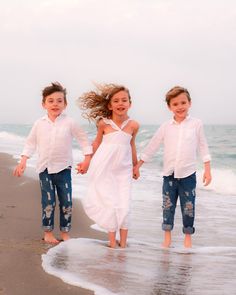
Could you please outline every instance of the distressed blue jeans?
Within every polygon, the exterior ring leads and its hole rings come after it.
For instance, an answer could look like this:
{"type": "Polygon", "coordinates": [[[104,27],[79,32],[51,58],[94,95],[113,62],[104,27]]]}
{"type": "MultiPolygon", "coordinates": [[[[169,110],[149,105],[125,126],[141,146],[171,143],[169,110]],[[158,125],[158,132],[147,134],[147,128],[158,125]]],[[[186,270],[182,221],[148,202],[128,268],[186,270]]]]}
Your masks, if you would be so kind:
{"type": "Polygon", "coordinates": [[[188,177],[182,178],[174,178],[174,175],[166,176],[163,177],[163,186],[162,190],[163,196],[163,220],[162,229],[165,231],[171,231],[174,226],[174,220],[176,205],[179,196],[181,209],[183,226],[183,233],[188,234],[192,234],[196,231],[193,226],[194,224],[195,210],[195,200],[196,178],[196,173],[194,173],[188,177]]]}
{"type": "Polygon", "coordinates": [[[63,170],[58,173],[50,174],[48,173],[47,169],[39,174],[42,198],[41,200],[42,208],[42,226],[45,231],[52,231],[54,228],[54,216],[56,204],[56,195],[58,198],[59,203],[60,221],[60,230],[63,232],[69,232],[71,225],[72,203],[72,196],[71,173],[71,169],[69,168],[63,170]]]}

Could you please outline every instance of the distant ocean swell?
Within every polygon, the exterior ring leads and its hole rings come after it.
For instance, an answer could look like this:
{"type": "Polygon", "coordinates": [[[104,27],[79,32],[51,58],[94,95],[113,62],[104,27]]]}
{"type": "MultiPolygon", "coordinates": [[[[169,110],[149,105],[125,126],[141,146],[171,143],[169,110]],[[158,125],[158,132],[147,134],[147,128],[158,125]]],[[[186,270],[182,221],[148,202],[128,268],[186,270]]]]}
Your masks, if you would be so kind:
{"type": "MultiPolygon", "coordinates": [[[[199,161],[198,168],[198,187],[201,189],[205,189],[213,191],[220,194],[232,195],[236,195],[236,129],[236,125],[226,126],[217,126],[206,126],[205,128],[210,150],[212,157],[212,171],[213,179],[212,183],[208,188],[204,188],[201,183],[202,167],[201,161],[199,161]]],[[[19,156],[22,150],[26,137],[30,130],[31,125],[1,124],[0,127],[0,151],[7,152],[15,156],[19,156]]],[[[151,162],[143,166],[143,169],[146,179],[152,179],[154,174],[161,176],[162,162],[162,147],[159,152],[158,151],[151,162]]],[[[141,126],[140,131],[137,137],[137,149],[138,153],[141,152],[155,132],[158,126],[150,125],[141,126]]],[[[84,128],[87,132],[91,140],[94,138],[96,130],[93,125],[84,126],[84,128]]],[[[75,160],[82,156],[77,143],[74,143],[74,149],[73,151],[75,160]]],[[[36,159],[36,156],[29,162],[33,166],[36,159]]]]}

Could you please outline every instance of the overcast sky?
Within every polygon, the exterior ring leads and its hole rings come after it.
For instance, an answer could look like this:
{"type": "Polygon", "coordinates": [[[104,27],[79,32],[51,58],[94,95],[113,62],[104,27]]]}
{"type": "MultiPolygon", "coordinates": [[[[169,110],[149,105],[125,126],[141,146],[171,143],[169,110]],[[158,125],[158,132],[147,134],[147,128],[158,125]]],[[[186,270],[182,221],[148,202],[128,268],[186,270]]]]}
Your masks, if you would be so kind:
{"type": "Polygon", "coordinates": [[[189,89],[193,101],[191,113],[207,124],[236,124],[236,0],[86,0],[20,0],[0,0],[0,35],[1,41],[0,68],[1,90],[1,110],[0,123],[32,123],[44,113],[41,107],[41,90],[52,81],[59,81],[67,88],[69,105],[67,113],[82,122],[81,113],[75,103],[76,98],[84,92],[94,88],[93,82],[102,83],[110,82],[123,84],[129,88],[134,102],[129,115],[142,123],[159,124],[170,117],[164,101],[165,93],[174,85],[181,85],[189,89]]]}

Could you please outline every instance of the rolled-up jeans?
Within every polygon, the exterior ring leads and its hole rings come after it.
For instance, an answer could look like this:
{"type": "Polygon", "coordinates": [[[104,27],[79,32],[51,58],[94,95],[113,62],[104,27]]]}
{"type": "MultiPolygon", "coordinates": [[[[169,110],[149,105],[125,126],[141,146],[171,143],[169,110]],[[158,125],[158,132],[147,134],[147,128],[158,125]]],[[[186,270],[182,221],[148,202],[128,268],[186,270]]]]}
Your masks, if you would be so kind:
{"type": "Polygon", "coordinates": [[[167,176],[163,176],[163,186],[162,190],[163,196],[163,218],[162,229],[165,231],[171,231],[174,226],[174,220],[176,205],[179,196],[181,209],[183,226],[183,233],[188,234],[192,234],[195,232],[195,228],[193,227],[194,223],[195,211],[195,199],[196,193],[195,195],[196,183],[196,173],[194,173],[189,176],[184,178],[174,178],[174,174],[167,176]]]}
{"type": "Polygon", "coordinates": [[[69,167],[57,173],[49,174],[47,169],[40,173],[39,175],[41,190],[42,197],[41,201],[42,207],[42,226],[45,231],[52,231],[54,228],[54,216],[56,204],[56,195],[58,198],[59,203],[60,221],[60,230],[63,232],[69,232],[71,225],[72,203],[72,196],[71,173],[71,168],[69,167]]]}

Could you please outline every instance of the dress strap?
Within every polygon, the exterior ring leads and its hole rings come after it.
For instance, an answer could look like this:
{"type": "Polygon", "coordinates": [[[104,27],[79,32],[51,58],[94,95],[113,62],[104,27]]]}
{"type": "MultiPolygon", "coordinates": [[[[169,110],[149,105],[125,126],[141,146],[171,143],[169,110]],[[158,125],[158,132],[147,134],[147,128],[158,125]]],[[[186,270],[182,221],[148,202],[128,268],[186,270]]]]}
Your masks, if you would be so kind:
{"type": "Polygon", "coordinates": [[[119,131],[123,129],[131,119],[129,118],[123,122],[122,123],[121,127],[119,127],[115,124],[113,120],[107,118],[103,118],[103,120],[106,124],[110,124],[112,127],[114,129],[119,131]]]}

